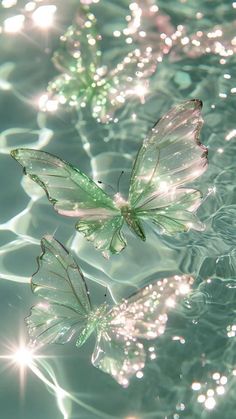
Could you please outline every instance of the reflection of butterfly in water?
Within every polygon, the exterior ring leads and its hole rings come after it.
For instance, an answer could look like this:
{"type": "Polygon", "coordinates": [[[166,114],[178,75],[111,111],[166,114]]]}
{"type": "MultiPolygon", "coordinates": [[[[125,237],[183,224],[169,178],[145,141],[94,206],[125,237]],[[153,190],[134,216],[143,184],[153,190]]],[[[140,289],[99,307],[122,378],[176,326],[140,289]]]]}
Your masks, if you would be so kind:
{"type": "Polygon", "coordinates": [[[26,319],[29,334],[33,343],[40,346],[50,343],[66,343],[75,337],[77,346],[81,346],[94,331],[96,335],[96,343],[92,358],[92,362],[94,366],[113,376],[117,382],[125,387],[133,375],[142,376],[141,370],[145,364],[145,351],[140,339],[152,340],[164,333],[168,317],[168,311],[174,308],[179,297],[189,293],[193,279],[186,275],[162,279],[143,288],[131,297],[110,309],[106,303],[94,309],[92,308],[87,287],[83,276],[77,264],[64,247],[51,236],[45,236],[41,242],[43,253],[38,259],[38,269],[32,279],[32,291],[43,300],[31,309],[31,314],[26,319]]]}
{"type": "Polygon", "coordinates": [[[202,230],[204,227],[194,213],[201,203],[201,193],[197,190],[185,187],[185,184],[199,177],[207,167],[207,149],[200,144],[198,136],[202,122],[200,111],[202,106],[200,100],[191,100],[178,105],[167,113],[154,127],[143,143],[136,157],[131,176],[128,201],[126,201],[117,193],[113,199],[83,173],[66,162],[46,152],[28,149],[16,149],[11,152],[12,156],[23,166],[26,174],[43,188],[58,213],[66,216],[79,217],[76,227],[90,241],[107,256],[111,253],[118,253],[127,245],[121,230],[125,220],[129,227],[142,240],[146,239],[142,222],[151,221],[159,232],[169,234],[186,231],[190,229],[202,230]]]}
{"type": "Polygon", "coordinates": [[[80,11],[77,16],[74,25],[70,26],[60,40],[60,45],[58,50],[53,54],[53,61],[57,69],[63,72],[48,84],[48,94],[42,96],[40,100],[40,109],[47,111],[55,111],[59,105],[67,105],[78,109],[90,105],[93,117],[97,118],[100,122],[106,122],[112,119],[115,110],[124,105],[128,96],[136,96],[143,102],[148,89],[148,77],[154,72],[156,67],[151,59],[151,52],[148,48],[141,53],[139,49],[127,54],[123,60],[112,69],[109,69],[102,61],[102,53],[99,48],[99,44],[101,37],[97,32],[95,16],[84,7],[80,11]]]}

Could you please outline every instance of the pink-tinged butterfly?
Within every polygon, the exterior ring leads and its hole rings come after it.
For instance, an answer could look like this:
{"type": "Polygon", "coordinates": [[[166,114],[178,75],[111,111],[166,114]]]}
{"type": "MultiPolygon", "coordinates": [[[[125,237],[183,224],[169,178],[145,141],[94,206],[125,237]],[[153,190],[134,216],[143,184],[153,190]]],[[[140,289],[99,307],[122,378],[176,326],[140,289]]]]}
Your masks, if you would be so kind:
{"type": "Polygon", "coordinates": [[[156,230],[162,234],[175,234],[179,232],[185,232],[190,229],[203,230],[204,226],[198,218],[195,213],[201,203],[202,197],[201,191],[185,186],[200,176],[207,169],[207,148],[200,143],[199,132],[202,125],[201,109],[202,105],[200,100],[195,99],[187,101],[176,106],[164,115],[157,123],[144,141],[136,157],[132,170],[128,197],[127,201],[118,193],[114,197],[110,196],[81,171],[65,161],[51,154],[41,151],[29,149],[15,149],[10,154],[24,167],[24,173],[41,186],[45,191],[49,200],[60,215],[78,218],[75,228],[107,256],[111,253],[119,253],[126,245],[126,241],[121,228],[125,222],[136,236],[145,242],[145,222],[151,222],[156,230]]]}
{"type": "Polygon", "coordinates": [[[136,293],[111,308],[105,303],[97,307],[92,307],[87,286],[82,273],[74,259],[62,245],[51,236],[45,236],[41,241],[42,253],[38,260],[38,270],[33,276],[31,282],[32,290],[36,296],[40,298],[40,302],[31,309],[30,317],[25,318],[31,340],[31,344],[41,346],[52,343],[66,343],[73,339],[78,347],[82,346],[92,333],[96,333],[96,342],[91,362],[94,366],[111,375],[120,385],[127,387],[132,376],[141,377],[141,370],[145,367],[146,354],[142,340],[152,340],[162,335],[165,331],[169,311],[175,307],[177,300],[190,292],[193,278],[187,275],[175,276],[159,280],[143,288],[136,293]]]}

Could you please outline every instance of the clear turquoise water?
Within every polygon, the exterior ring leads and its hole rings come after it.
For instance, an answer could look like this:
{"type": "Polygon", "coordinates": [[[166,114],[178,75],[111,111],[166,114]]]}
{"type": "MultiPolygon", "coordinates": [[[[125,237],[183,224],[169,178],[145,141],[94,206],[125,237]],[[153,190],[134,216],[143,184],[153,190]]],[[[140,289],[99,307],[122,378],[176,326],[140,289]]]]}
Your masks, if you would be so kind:
{"type": "MultiPolygon", "coordinates": [[[[36,256],[40,253],[39,240],[46,233],[55,234],[58,239],[73,250],[86,276],[94,305],[104,300],[105,287],[109,287],[113,300],[117,301],[150,281],[173,273],[189,273],[195,277],[194,292],[190,300],[182,303],[170,316],[165,334],[152,343],[158,356],[155,361],[147,361],[142,380],[133,379],[128,389],[122,389],[112,378],[93,367],[89,361],[94,345],[92,337],[84,347],[77,349],[71,344],[64,346],[49,345],[42,353],[48,357],[37,365],[43,376],[28,370],[23,384],[20,378],[20,370],[7,359],[0,358],[0,391],[1,419],[80,418],[152,418],[156,419],[203,418],[230,419],[235,416],[236,362],[235,358],[236,346],[233,327],[236,323],[236,281],[235,219],[236,211],[235,178],[235,55],[221,56],[217,53],[201,54],[178,45],[167,53],[151,80],[151,92],[143,106],[132,100],[116,113],[120,122],[103,125],[92,119],[88,111],[76,115],[66,111],[50,115],[38,112],[37,101],[49,82],[57,73],[50,60],[58,42],[58,37],[72,21],[78,1],[56,2],[58,7],[54,28],[46,32],[28,25],[20,34],[1,34],[0,101],[1,110],[0,165],[0,279],[0,316],[0,356],[9,355],[25,335],[24,320],[34,299],[30,292],[29,280],[36,267],[36,256]],[[173,105],[182,100],[197,97],[203,101],[204,124],[200,138],[209,149],[209,170],[193,184],[207,194],[208,189],[214,188],[197,213],[206,226],[204,233],[193,231],[170,238],[165,236],[159,237],[150,231],[146,243],[139,242],[127,232],[129,244],[124,252],[107,261],[80,236],[75,234],[72,221],[56,215],[39,188],[22,176],[22,171],[9,155],[11,149],[17,147],[36,147],[53,153],[71,162],[87,174],[115,187],[121,170],[125,171],[121,184],[121,191],[126,192],[133,159],[149,128],[173,105]],[[64,404],[59,401],[54,391],[44,384],[42,376],[70,393],[64,404]],[[192,383],[200,383],[201,388],[195,391],[192,383]],[[213,398],[216,404],[213,410],[209,408],[213,398]]],[[[227,46],[235,24],[235,9],[230,1],[161,1],[156,1],[161,13],[169,16],[169,24],[173,28],[184,24],[187,36],[194,36],[198,30],[208,34],[215,25],[220,25],[227,46]]],[[[125,27],[125,17],[128,13],[128,1],[122,0],[115,2],[102,0],[93,6],[104,41],[104,60],[113,63],[128,50],[121,41],[110,36],[115,29],[125,27]]],[[[19,2],[10,8],[1,7],[1,26],[7,17],[23,13],[26,2],[19,2]]],[[[156,48],[161,48],[158,37],[156,48]]]]}

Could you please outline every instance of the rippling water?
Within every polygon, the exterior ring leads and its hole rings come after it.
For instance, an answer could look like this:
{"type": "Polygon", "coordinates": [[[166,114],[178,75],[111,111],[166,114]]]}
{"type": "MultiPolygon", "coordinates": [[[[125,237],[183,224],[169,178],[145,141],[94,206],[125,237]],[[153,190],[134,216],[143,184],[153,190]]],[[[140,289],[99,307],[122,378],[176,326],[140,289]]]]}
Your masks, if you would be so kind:
{"type": "MultiPolygon", "coordinates": [[[[230,1],[156,0],[155,4],[159,6],[159,22],[147,16],[144,29],[149,34],[148,42],[154,41],[156,56],[161,58],[151,79],[149,92],[144,105],[132,99],[116,112],[117,122],[102,124],[93,119],[89,111],[71,112],[63,110],[50,114],[39,112],[38,101],[48,83],[57,73],[51,61],[51,57],[58,44],[58,38],[71,23],[79,1],[1,1],[1,38],[0,95],[1,117],[0,150],[0,186],[1,190],[0,233],[1,322],[0,331],[0,385],[1,415],[4,419],[79,418],[150,418],[159,419],[199,418],[230,419],[235,416],[236,364],[236,250],[235,140],[236,136],[235,115],[235,57],[236,41],[234,37],[236,3],[230,1]],[[172,105],[190,98],[202,99],[204,123],[201,133],[201,141],[209,148],[209,168],[193,185],[205,193],[206,199],[197,213],[206,226],[205,232],[192,231],[172,237],[156,235],[150,231],[145,245],[127,231],[128,245],[123,253],[106,260],[80,235],[75,233],[73,221],[56,215],[39,187],[22,175],[22,171],[9,155],[10,149],[18,147],[29,147],[46,150],[67,160],[95,179],[117,188],[117,180],[122,170],[121,192],[126,194],[133,160],[142,141],[150,128],[172,105]],[[77,349],[71,344],[64,346],[49,345],[42,353],[48,358],[38,360],[35,370],[28,370],[26,375],[9,359],[3,358],[12,353],[26,335],[24,320],[33,302],[29,284],[31,274],[36,270],[36,256],[40,253],[39,240],[46,233],[55,234],[56,238],[73,250],[86,277],[94,304],[106,300],[116,302],[153,280],[176,273],[189,273],[196,279],[192,294],[170,313],[165,334],[152,342],[157,358],[146,362],[143,379],[134,378],[128,389],[123,389],[109,376],[94,368],[89,360],[95,343],[92,338],[82,349],[77,349]],[[54,25],[46,30],[33,25],[31,19],[30,2],[32,8],[47,4],[57,4],[54,25]],[[15,33],[6,30],[6,19],[17,15],[25,16],[24,27],[15,33]],[[180,40],[163,52],[163,41],[160,35],[165,31],[170,37],[177,29],[182,33],[180,40]],[[200,46],[195,43],[198,32],[202,32],[200,46]],[[113,297],[105,296],[107,286],[113,297]]],[[[125,18],[129,11],[129,0],[101,1],[90,6],[97,17],[99,30],[103,37],[103,60],[113,66],[133,47],[119,37],[113,37],[114,30],[123,30],[127,25],[125,18]]],[[[137,38],[133,42],[142,49],[147,41],[137,38]]]]}

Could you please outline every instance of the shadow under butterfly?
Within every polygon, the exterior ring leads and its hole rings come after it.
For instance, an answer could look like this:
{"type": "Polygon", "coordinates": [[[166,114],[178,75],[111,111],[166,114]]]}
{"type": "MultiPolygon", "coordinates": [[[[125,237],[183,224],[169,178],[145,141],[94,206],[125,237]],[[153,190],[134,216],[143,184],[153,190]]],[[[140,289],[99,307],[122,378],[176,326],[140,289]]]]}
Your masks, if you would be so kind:
{"type": "Polygon", "coordinates": [[[127,244],[122,231],[124,221],[134,234],[142,240],[146,239],[144,227],[146,222],[150,222],[160,234],[174,234],[187,231],[192,228],[200,231],[204,229],[204,225],[197,217],[195,213],[202,200],[201,192],[185,185],[199,177],[207,168],[207,148],[199,142],[199,132],[202,125],[201,109],[202,105],[201,100],[193,99],[182,103],[173,108],[162,117],[153,128],[143,143],[136,157],[132,171],[127,201],[118,193],[111,197],[87,176],[78,169],[60,158],[42,151],[27,149],[14,149],[11,154],[23,167],[26,174],[44,189],[49,200],[60,215],[79,218],[75,227],[80,232],[98,249],[102,251],[105,257],[121,252],[127,244]]]}
{"type": "Polygon", "coordinates": [[[31,282],[32,290],[42,300],[32,308],[30,316],[25,319],[31,339],[31,344],[41,346],[52,343],[64,344],[75,338],[77,347],[82,346],[92,333],[96,333],[96,343],[91,362],[94,366],[109,374],[123,387],[127,387],[132,376],[140,377],[140,372],[145,367],[146,354],[142,340],[152,340],[163,334],[165,330],[169,311],[174,308],[179,298],[189,294],[194,280],[189,275],[175,276],[162,279],[148,285],[120,303],[111,308],[105,303],[95,308],[91,305],[88,289],[82,273],[74,259],[62,245],[51,236],[46,236],[41,239],[42,253],[38,260],[38,270],[33,276],[31,282]]]}

